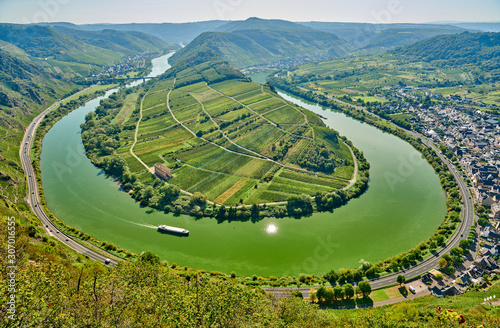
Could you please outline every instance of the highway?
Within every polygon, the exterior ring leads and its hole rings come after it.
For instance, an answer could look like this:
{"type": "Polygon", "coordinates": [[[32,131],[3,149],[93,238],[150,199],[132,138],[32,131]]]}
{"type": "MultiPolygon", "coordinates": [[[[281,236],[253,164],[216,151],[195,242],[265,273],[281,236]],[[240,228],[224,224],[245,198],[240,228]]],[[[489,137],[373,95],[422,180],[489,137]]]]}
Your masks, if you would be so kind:
{"type": "MultiPolygon", "coordinates": [[[[458,246],[461,239],[466,239],[470,229],[474,221],[474,215],[473,204],[467,186],[462,177],[455,167],[449,161],[432,143],[432,142],[423,136],[411,131],[406,131],[416,138],[420,138],[423,144],[432,148],[441,159],[448,167],[457,182],[463,199],[461,220],[457,229],[446,245],[437,252],[416,265],[406,270],[385,275],[377,279],[369,280],[373,289],[389,286],[396,283],[396,277],[401,274],[405,276],[407,280],[424,273],[432,269],[437,266],[438,259],[444,254],[449,252],[451,248],[458,246]]],[[[20,149],[20,156],[23,167],[27,177],[28,189],[28,201],[32,210],[41,221],[44,226],[49,233],[64,244],[78,252],[87,256],[92,259],[105,263],[108,257],[88,248],[73,240],[73,238],[59,230],[56,226],[49,218],[41,206],[40,201],[36,177],[34,173],[30,152],[35,134],[39,124],[46,114],[57,106],[62,102],[74,96],[73,95],[63,100],[57,102],[37,116],[29,125],[26,130],[20,149]]],[[[306,296],[311,288],[309,287],[299,288],[306,296]]],[[[287,289],[276,288],[268,289],[268,291],[279,292],[287,289]]],[[[109,264],[113,265],[117,264],[116,260],[111,259],[109,264]]],[[[75,95],[77,95],[87,90],[86,88],[75,95]]]]}
{"type": "MultiPolygon", "coordinates": [[[[453,174],[457,183],[463,200],[462,205],[461,221],[454,234],[445,245],[435,253],[424,260],[405,270],[385,275],[379,278],[369,280],[372,289],[376,289],[385,287],[396,284],[396,279],[398,275],[404,275],[407,281],[430,270],[437,267],[439,258],[445,253],[449,253],[450,249],[459,245],[460,240],[467,239],[470,229],[474,221],[474,211],[473,202],[466,184],[456,168],[432,143],[432,141],[421,135],[412,131],[404,129],[408,133],[418,139],[419,137],[424,145],[433,149],[439,157],[448,167],[449,172],[453,174]]],[[[267,288],[265,289],[277,296],[286,293],[289,288],[267,288]]],[[[342,101],[336,100],[341,103],[359,109],[364,110],[367,114],[375,116],[383,120],[386,120],[366,110],[364,107],[351,105],[342,101]]],[[[308,297],[311,287],[302,287],[298,289],[304,294],[304,297],[308,297]]]]}
{"type": "Polygon", "coordinates": [[[119,263],[110,257],[101,254],[89,248],[82,245],[73,239],[74,237],[70,236],[59,230],[55,224],[51,221],[41,205],[40,200],[36,176],[35,176],[30,153],[37,128],[42,120],[48,112],[55,108],[61,103],[91,88],[90,87],[55,103],[33,119],[26,129],[20,148],[20,156],[23,168],[27,178],[28,194],[28,202],[31,209],[40,220],[49,234],[57,239],[62,243],[81,254],[88,256],[91,260],[96,260],[109,265],[115,265],[119,263]]]}

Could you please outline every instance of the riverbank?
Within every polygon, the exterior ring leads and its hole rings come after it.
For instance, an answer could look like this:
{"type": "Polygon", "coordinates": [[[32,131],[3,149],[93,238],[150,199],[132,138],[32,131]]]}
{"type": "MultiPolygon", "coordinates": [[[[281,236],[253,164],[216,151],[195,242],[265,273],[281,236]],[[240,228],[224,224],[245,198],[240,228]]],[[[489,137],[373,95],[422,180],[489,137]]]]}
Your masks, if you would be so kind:
{"type": "Polygon", "coordinates": [[[357,267],[361,258],[374,263],[410,249],[436,231],[446,211],[445,199],[433,170],[412,147],[396,138],[365,125],[360,124],[340,114],[311,108],[317,113],[327,118],[327,124],[349,138],[363,153],[370,163],[370,188],[359,198],[353,199],[350,204],[330,212],[318,213],[300,220],[289,218],[278,219],[266,218],[257,222],[218,222],[212,219],[193,219],[188,216],[168,214],[142,207],[123,192],[113,179],[109,179],[88,160],[81,144],[80,127],[89,111],[95,110],[98,101],[71,113],[57,124],[45,137],[42,155],[42,178],[48,206],[55,215],[67,224],[96,238],[138,254],[146,250],[151,250],[170,263],[216,272],[234,272],[239,276],[248,276],[241,283],[268,284],[261,277],[288,277],[269,281],[277,286],[297,284],[300,273],[320,284],[320,276],[332,269],[357,267]],[[191,232],[189,239],[157,234],[155,227],[161,224],[185,228],[191,232]],[[411,162],[414,171],[395,184],[387,180],[387,172],[398,173],[404,161],[411,162]],[[52,166],[67,163],[67,158],[73,158],[71,172],[63,172],[61,181],[52,166]],[[421,203],[428,205],[422,209],[421,203]]]}

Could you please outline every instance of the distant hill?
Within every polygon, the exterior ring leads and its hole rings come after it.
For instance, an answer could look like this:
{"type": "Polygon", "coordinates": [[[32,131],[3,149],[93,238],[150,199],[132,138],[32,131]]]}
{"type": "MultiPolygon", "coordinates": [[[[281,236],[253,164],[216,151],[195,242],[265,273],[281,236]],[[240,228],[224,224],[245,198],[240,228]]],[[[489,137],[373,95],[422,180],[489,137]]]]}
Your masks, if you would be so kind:
{"type": "Polygon", "coordinates": [[[440,67],[463,67],[477,72],[479,81],[486,80],[498,81],[500,78],[500,33],[472,33],[467,32],[459,34],[437,36],[416,43],[395,49],[392,53],[405,57],[411,60],[422,61],[431,63],[440,67]]]}
{"type": "Polygon", "coordinates": [[[52,58],[58,60],[84,63],[91,64],[110,64],[124,55],[114,51],[93,46],[76,39],[73,37],[56,31],[48,27],[24,25],[0,24],[0,40],[10,43],[23,50],[31,56],[39,58],[52,58]]]}
{"type": "Polygon", "coordinates": [[[156,37],[166,42],[181,43],[187,44],[203,32],[214,31],[221,26],[227,23],[227,21],[214,20],[212,21],[186,23],[166,23],[156,24],[152,23],[144,24],[95,24],[77,25],[63,22],[55,23],[47,23],[51,26],[58,26],[76,29],[94,31],[110,30],[123,31],[135,31],[145,33],[156,37]]]}
{"type": "Polygon", "coordinates": [[[302,31],[306,30],[303,25],[288,21],[284,20],[272,19],[262,19],[255,17],[251,17],[246,20],[242,21],[232,21],[218,28],[217,31],[226,32],[231,32],[245,30],[295,30],[302,31]]]}
{"type": "Polygon", "coordinates": [[[500,32],[500,22],[454,22],[448,24],[451,25],[459,27],[470,30],[474,30],[482,32],[500,32]]]}
{"type": "Polygon", "coordinates": [[[87,31],[63,27],[54,27],[53,29],[57,31],[71,36],[86,43],[102,48],[129,55],[134,53],[151,52],[157,52],[167,49],[173,49],[179,47],[175,45],[167,43],[153,36],[140,32],[130,31],[126,32],[107,29],[108,30],[96,31],[87,31]]]}
{"type": "Polygon", "coordinates": [[[50,28],[46,26],[32,25],[0,24],[0,39],[3,43],[4,49],[6,43],[12,44],[18,52],[19,48],[29,55],[38,58],[45,58],[68,62],[109,66],[120,60],[123,56],[148,51],[155,52],[166,49],[169,45],[158,39],[142,33],[109,31],[95,32],[89,32],[74,30],[67,28],[50,28]]]}
{"type": "MultiPolygon", "coordinates": [[[[33,114],[38,112],[43,107],[77,87],[69,81],[59,79],[54,75],[46,71],[40,67],[10,55],[4,51],[0,50],[0,131],[1,135],[6,135],[19,133],[21,136],[24,129],[23,122],[25,123],[31,119],[33,114]]],[[[0,151],[0,160],[9,147],[18,147],[20,140],[9,138],[4,138],[2,142],[3,147],[0,151]],[[11,146],[6,146],[8,142],[11,146]]],[[[5,170],[10,171],[10,168],[5,168],[3,164],[0,164],[0,171],[5,170]]]]}
{"type": "Polygon", "coordinates": [[[466,29],[457,26],[433,24],[379,24],[357,23],[340,23],[318,22],[302,22],[301,24],[308,27],[334,34],[346,40],[355,46],[363,52],[374,53],[382,52],[386,50],[420,41],[437,35],[446,34],[454,34],[464,32],[466,29]]]}
{"type": "Polygon", "coordinates": [[[218,53],[232,65],[238,68],[261,64],[267,62],[301,57],[305,59],[330,59],[345,56],[355,48],[344,40],[330,33],[319,31],[290,22],[277,20],[266,20],[255,18],[251,18],[245,21],[231,22],[219,28],[217,32],[207,32],[200,35],[186,47],[178,52],[173,58],[190,52],[195,48],[202,46],[213,50],[218,53]]]}

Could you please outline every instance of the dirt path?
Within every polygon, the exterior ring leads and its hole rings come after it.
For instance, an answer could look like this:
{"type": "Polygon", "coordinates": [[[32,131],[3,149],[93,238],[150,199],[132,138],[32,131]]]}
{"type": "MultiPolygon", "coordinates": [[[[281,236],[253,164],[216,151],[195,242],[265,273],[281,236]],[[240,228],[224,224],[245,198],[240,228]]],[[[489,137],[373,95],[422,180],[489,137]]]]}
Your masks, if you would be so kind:
{"type": "Polygon", "coordinates": [[[134,142],[131,147],[130,150],[131,155],[139,161],[147,170],[153,174],[154,174],[154,169],[149,167],[135,154],[133,150],[137,142],[138,136],[139,126],[141,122],[143,115],[143,104],[144,100],[148,94],[149,92],[148,90],[141,100],[140,107],[140,114],[139,119],[136,126],[134,137],[134,142]]]}
{"type": "MultiPolygon", "coordinates": [[[[234,101],[253,113],[259,117],[267,121],[273,126],[280,130],[285,134],[289,134],[305,139],[309,139],[314,140],[314,131],[311,127],[313,133],[313,137],[312,138],[303,136],[283,130],[280,126],[271,120],[267,118],[261,114],[252,109],[252,108],[237,100],[233,97],[226,95],[212,88],[207,84],[206,83],[207,88],[208,88],[213,91],[224,97],[228,98],[234,101]]],[[[306,115],[302,112],[298,110],[304,117],[304,123],[300,125],[308,125],[308,120],[306,115]]],[[[280,100],[287,105],[288,105],[285,100],[281,99],[280,100]]],[[[271,97],[275,98],[277,97],[275,97],[271,95],[271,97]]]]}
{"type": "Polygon", "coordinates": [[[354,153],[351,147],[344,142],[342,141],[348,148],[350,151],[353,159],[354,165],[354,173],[352,179],[349,180],[349,185],[343,188],[345,190],[349,188],[354,185],[357,180],[358,165],[355,154],[354,153]]]}

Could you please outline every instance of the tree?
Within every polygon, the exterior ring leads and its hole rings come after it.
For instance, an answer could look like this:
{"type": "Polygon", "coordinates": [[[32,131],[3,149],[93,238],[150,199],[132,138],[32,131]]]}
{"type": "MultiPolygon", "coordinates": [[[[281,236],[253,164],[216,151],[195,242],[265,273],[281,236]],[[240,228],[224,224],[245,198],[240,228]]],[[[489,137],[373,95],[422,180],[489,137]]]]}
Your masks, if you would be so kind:
{"type": "Polygon", "coordinates": [[[327,291],[326,287],[322,286],[318,288],[316,292],[316,298],[317,298],[319,302],[323,302],[325,299],[327,295],[327,291]]]}
{"type": "Polygon", "coordinates": [[[470,245],[470,241],[466,239],[461,239],[459,243],[459,247],[463,249],[465,251],[467,251],[469,249],[470,245]]]}
{"type": "Polygon", "coordinates": [[[316,302],[318,300],[317,293],[316,291],[311,290],[309,294],[309,298],[312,303],[316,302]]]}
{"type": "Polygon", "coordinates": [[[441,246],[444,242],[445,237],[442,235],[438,235],[436,238],[436,242],[438,246],[441,246]]]}
{"type": "Polygon", "coordinates": [[[355,293],[356,297],[360,298],[359,297],[363,294],[362,293],[360,289],[359,286],[355,286],[355,293]]]}
{"type": "Polygon", "coordinates": [[[485,218],[484,217],[480,217],[477,222],[480,225],[484,227],[485,226],[490,222],[485,218]]]}
{"type": "Polygon", "coordinates": [[[144,251],[140,256],[139,260],[143,263],[148,263],[152,265],[159,265],[160,263],[160,259],[158,255],[151,251],[144,251]]]}
{"type": "Polygon", "coordinates": [[[438,261],[438,266],[441,270],[445,269],[448,265],[448,263],[445,258],[440,258],[438,261]]]}
{"type": "Polygon", "coordinates": [[[372,291],[370,283],[367,281],[360,281],[358,285],[363,296],[363,298],[368,298],[372,291]]]}
{"type": "Polygon", "coordinates": [[[397,279],[397,283],[398,282],[400,286],[406,282],[406,279],[404,275],[398,275],[397,279]]]}
{"type": "Polygon", "coordinates": [[[329,303],[333,302],[335,298],[334,291],[332,288],[328,287],[326,290],[325,296],[324,298],[325,302],[329,303]]]}
{"type": "Polygon", "coordinates": [[[346,284],[343,286],[344,290],[344,294],[347,299],[351,299],[354,296],[355,292],[353,285],[349,284],[346,284]]]}
{"type": "Polygon", "coordinates": [[[340,286],[336,286],[333,288],[334,298],[337,300],[342,300],[344,296],[344,289],[340,286]]]}
{"type": "Polygon", "coordinates": [[[372,267],[372,263],[369,262],[364,260],[365,259],[362,259],[359,261],[360,265],[360,269],[364,271],[365,272],[372,267]]]}
{"type": "Polygon", "coordinates": [[[354,269],[352,272],[352,276],[354,281],[361,281],[363,278],[363,271],[360,269],[354,269]]]}
{"type": "Polygon", "coordinates": [[[454,248],[450,249],[450,255],[453,256],[461,256],[463,253],[463,249],[459,247],[452,247],[454,248]]]}
{"type": "Polygon", "coordinates": [[[370,279],[373,278],[375,278],[377,275],[377,267],[375,266],[371,266],[365,273],[366,277],[370,279]]]}
{"type": "Polygon", "coordinates": [[[338,278],[337,272],[336,274],[334,270],[330,270],[329,272],[324,275],[324,278],[332,284],[332,285],[335,284],[338,278]]]}

